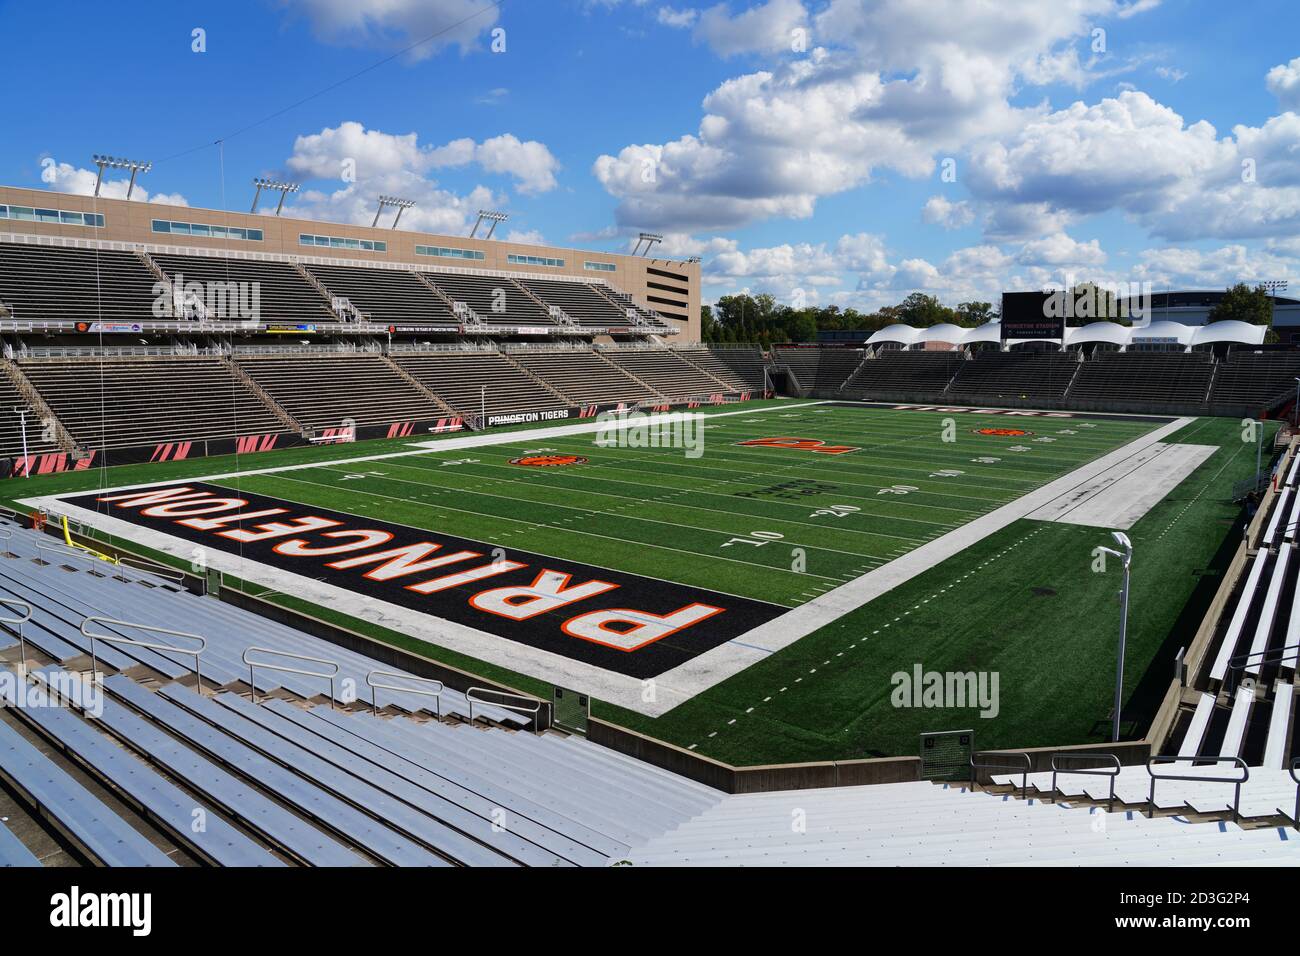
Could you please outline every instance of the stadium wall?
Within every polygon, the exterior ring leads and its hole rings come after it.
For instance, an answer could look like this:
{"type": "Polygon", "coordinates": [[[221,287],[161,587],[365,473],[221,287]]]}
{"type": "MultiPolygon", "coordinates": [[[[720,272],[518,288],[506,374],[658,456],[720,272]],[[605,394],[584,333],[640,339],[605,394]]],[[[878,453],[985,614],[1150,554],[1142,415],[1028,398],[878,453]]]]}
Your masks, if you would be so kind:
{"type": "MultiPolygon", "coordinates": [[[[110,199],[0,186],[0,205],[78,213],[97,213],[105,218],[101,227],[0,217],[0,232],[127,243],[146,246],[219,250],[245,256],[256,253],[331,258],[349,262],[395,262],[415,265],[430,271],[474,270],[586,281],[601,280],[654,310],[679,329],[674,341],[693,342],[700,341],[700,263],[504,241],[478,239],[260,214],[252,214],[146,202],[110,199]],[[161,220],[262,230],[262,241],[210,238],[154,232],[152,221],[161,220]],[[387,243],[383,252],[300,244],[302,234],[387,243]],[[416,255],[416,245],[446,247],[482,252],[481,260],[416,255]],[[510,263],[510,255],[563,259],[563,267],[510,263]],[[613,265],[613,272],[588,269],[587,263],[613,265]]],[[[263,200],[273,204],[273,195],[263,200]]]]}

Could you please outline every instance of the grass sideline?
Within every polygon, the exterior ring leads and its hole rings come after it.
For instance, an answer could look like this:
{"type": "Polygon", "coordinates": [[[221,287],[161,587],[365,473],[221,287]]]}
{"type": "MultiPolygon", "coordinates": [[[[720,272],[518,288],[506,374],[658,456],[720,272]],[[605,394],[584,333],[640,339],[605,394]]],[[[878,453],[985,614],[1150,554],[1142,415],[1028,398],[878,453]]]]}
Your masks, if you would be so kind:
{"type": "MultiPolygon", "coordinates": [[[[952,496],[953,478],[929,476],[992,446],[975,428],[1015,425],[1044,436],[1069,426],[1069,420],[823,409],[794,412],[800,436],[854,442],[841,417],[850,413],[881,424],[872,461],[850,454],[828,461],[766,462],[786,449],[732,450],[743,415],[721,423],[719,461],[732,460],[723,474],[692,474],[676,459],[666,464],[592,448],[589,435],[546,440],[546,446],[593,457],[594,469],[519,476],[503,462],[480,462],[471,473],[420,465],[449,457],[447,452],[375,463],[425,471],[338,487],[335,466],[294,473],[293,487],[276,475],[238,479],[243,488],[427,527],[434,513],[441,529],[488,541],[517,534],[518,524],[535,527],[513,546],[668,577],[646,554],[645,529],[661,524],[679,547],[670,576],[686,583],[797,604],[819,592],[773,557],[720,563],[701,541],[743,530],[755,517],[796,534],[811,534],[810,506],[828,504],[869,481],[886,488],[906,481],[914,491],[871,504],[864,493],[850,498],[866,511],[826,520],[806,542],[809,564],[831,587],[1010,500],[1155,426],[1146,422],[1112,422],[1113,435],[1080,440],[1072,451],[1054,441],[1043,461],[962,478],[978,495],[952,496]],[[718,499],[738,488],[760,488],[792,479],[838,485],[796,503],[745,497],[736,511],[718,499]],[[536,509],[586,511],[623,540],[603,543],[540,519],[536,509]],[[641,517],[614,516],[592,504],[615,488],[647,512],[641,517]],[[936,430],[946,417],[957,418],[957,442],[938,443],[936,430]],[[871,530],[828,526],[869,517],[871,530]],[[656,496],[672,501],[668,514],[653,516],[656,496]],[[699,507],[701,482],[712,489],[708,506],[699,507]],[[448,499],[477,510],[450,509],[448,499]]],[[[595,715],[738,765],[914,753],[918,731],[975,725],[981,746],[1030,746],[1092,740],[1109,712],[1114,626],[1096,618],[1118,579],[1079,571],[1105,533],[1097,529],[1021,521],[656,720],[596,701],[595,715]],[[929,670],[999,670],[1002,703],[999,717],[895,709],[889,703],[890,675],[915,663],[929,670]]],[[[1160,564],[1158,576],[1135,576],[1127,687],[1138,691],[1171,626],[1195,595],[1194,571],[1213,567],[1237,509],[1223,505],[1232,481],[1253,469],[1253,456],[1243,456],[1237,422],[1201,418],[1171,439],[1223,446],[1133,529],[1140,570],[1160,564]]],[[[410,438],[117,468],[23,480],[22,497],[405,451],[410,438]]],[[[545,697],[550,685],[276,593],[265,598],[545,697]]],[[[492,448],[494,458],[530,449],[526,426],[516,443],[492,448]]],[[[743,407],[755,410],[781,402],[755,402],[743,407]]],[[[782,420],[768,412],[762,426],[782,420]]]]}

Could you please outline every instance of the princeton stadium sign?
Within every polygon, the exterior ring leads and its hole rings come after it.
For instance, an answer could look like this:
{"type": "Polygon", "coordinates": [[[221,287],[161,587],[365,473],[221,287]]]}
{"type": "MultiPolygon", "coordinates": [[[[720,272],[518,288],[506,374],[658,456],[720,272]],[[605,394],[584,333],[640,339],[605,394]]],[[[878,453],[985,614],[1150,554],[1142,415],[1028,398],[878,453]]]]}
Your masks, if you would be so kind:
{"type": "Polygon", "coordinates": [[[63,498],[68,503],[265,565],[294,573],[635,678],[656,676],[785,612],[780,606],[451,536],[202,483],[191,483],[63,498]]]}

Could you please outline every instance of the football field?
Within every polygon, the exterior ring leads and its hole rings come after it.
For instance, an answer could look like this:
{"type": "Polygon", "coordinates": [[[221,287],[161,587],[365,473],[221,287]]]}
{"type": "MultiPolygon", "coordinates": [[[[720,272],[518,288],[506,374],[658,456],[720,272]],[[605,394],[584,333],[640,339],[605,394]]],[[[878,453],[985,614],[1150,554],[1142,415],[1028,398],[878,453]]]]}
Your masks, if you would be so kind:
{"type": "Polygon", "coordinates": [[[1032,746],[1035,733],[1083,741],[1105,714],[1106,687],[1113,685],[1113,623],[1106,599],[1117,581],[1088,571],[1093,547],[1109,538],[1100,527],[1047,518],[1041,505],[1086,477],[1104,489],[1111,462],[1142,461],[1133,449],[1165,448],[1169,433],[1197,454],[1145,504],[1130,533],[1165,565],[1146,579],[1152,599],[1136,609],[1130,666],[1135,693],[1171,626],[1200,586],[1191,572],[1212,568],[1228,530],[1227,488],[1254,464],[1229,421],[760,401],[684,415],[432,439],[317,447],[262,456],[127,467],[33,481],[31,498],[178,564],[195,553],[256,594],[546,697],[552,684],[591,693],[597,715],[737,764],[911,752],[917,731],[988,718],[985,742],[1032,746]],[[889,706],[891,676],[917,665],[1000,671],[1001,714],[902,712],[889,706]]]}

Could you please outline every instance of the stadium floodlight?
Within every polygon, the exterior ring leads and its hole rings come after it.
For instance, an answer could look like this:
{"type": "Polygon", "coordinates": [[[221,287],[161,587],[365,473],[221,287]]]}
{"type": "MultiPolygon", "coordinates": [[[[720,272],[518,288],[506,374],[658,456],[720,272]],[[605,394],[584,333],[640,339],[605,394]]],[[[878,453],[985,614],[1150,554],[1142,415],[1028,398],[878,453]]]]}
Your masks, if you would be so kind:
{"type": "Polygon", "coordinates": [[[1118,742],[1120,738],[1120,727],[1123,692],[1123,676],[1126,648],[1130,584],[1130,572],[1133,553],[1133,547],[1130,538],[1122,532],[1116,531],[1111,534],[1115,542],[1125,550],[1121,552],[1111,548],[1099,546],[1098,550],[1121,559],[1123,563],[1123,581],[1120,593],[1121,605],[1121,617],[1116,669],[1116,684],[1113,715],[1113,742],[1118,742]]]}
{"type": "Polygon", "coordinates": [[[699,264],[702,260],[700,256],[690,256],[684,261],[688,264],[699,264]]]}
{"type": "Polygon", "coordinates": [[[101,154],[93,154],[93,160],[98,168],[98,172],[93,195],[98,199],[104,174],[106,168],[130,170],[130,178],[126,199],[130,200],[138,174],[150,172],[153,163],[132,160],[101,154]]]}
{"type": "Polygon", "coordinates": [[[262,189],[275,190],[280,191],[280,197],[276,208],[275,215],[280,216],[286,195],[297,192],[299,188],[297,184],[281,182],[258,177],[253,180],[256,190],[250,213],[256,213],[262,189]]]}
{"type": "Polygon", "coordinates": [[[635,246],[632,253],[633,257],[639,254],[647,255],[655,244],[663,242],[663,236],[659,234],[641,232],[639,235],[635,246]],[[642,251],[642,243],[646,244],[642,251]]]}
{"type": "Polygon", "coordinates": [[[471,232],[469,238],[475,238],[477,230],[483,221],[487,221],[491,223],[484,239],[491,239],[497,224],[509,220],[509,215],[500,212],[484,210],[478,210],[477,219],[471,232]]]}
{"type": "Polygon", "coordinates": [[[380,216],[386,206],[391,206],[397,209],[397,214],[390,228],[396,229],[402,213],[406,209],[418,204],[413,200],[390,196],[380,195],[378,199],[378,207],[371,227],[376,227],[380,216]]]}

